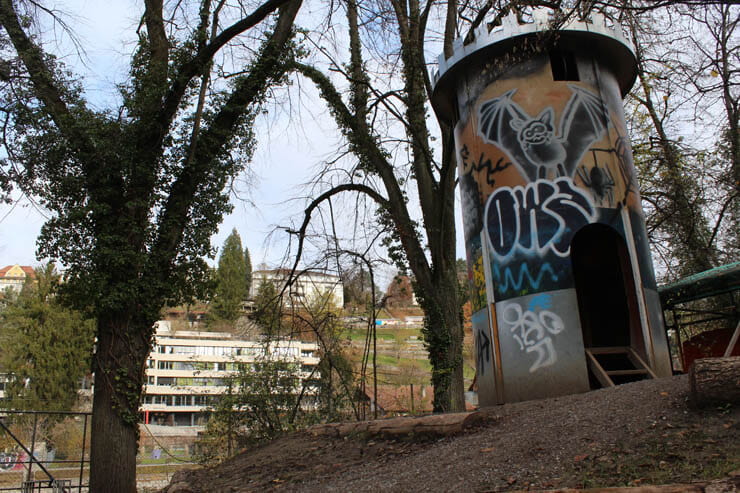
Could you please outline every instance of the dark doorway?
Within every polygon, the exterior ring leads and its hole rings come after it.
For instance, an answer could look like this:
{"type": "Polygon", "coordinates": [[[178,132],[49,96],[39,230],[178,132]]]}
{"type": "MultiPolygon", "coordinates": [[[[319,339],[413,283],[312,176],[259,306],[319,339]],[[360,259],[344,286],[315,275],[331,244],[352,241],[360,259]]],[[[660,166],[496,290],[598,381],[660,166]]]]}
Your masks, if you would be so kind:
{"type": "Polygon", "coordinates": [[[575,236],[571,244],[570,256],[573,270],[585,348],[626,347],[631,346],[641,354],[643,349],[635,287],[629,256],[624,240],[613,228],[602,224],[591,224],[581,229],[575,236]]]}

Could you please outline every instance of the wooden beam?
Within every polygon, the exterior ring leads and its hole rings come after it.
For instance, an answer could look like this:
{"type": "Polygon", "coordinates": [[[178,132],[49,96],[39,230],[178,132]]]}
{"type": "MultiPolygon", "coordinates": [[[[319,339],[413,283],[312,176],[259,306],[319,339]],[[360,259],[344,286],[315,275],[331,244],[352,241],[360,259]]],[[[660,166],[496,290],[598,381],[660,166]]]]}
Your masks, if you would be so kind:
{"type": "Polygon", "coordinates": [[[586,353],[588,366],[594,374],[597,379],[603,387],[612,387],[615,385],[593,354],[591,349],[586,349],[586,353]]]}

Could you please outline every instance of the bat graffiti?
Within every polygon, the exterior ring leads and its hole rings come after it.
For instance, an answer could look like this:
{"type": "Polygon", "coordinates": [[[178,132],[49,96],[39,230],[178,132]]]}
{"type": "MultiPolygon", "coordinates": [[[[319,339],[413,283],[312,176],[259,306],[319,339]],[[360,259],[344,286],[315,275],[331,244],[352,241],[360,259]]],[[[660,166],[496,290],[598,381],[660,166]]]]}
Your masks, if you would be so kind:
{"type": "Polygon", "coordinates": [[[534,118],[530,116],[512,99],[518,89],[513,89],[498,97],[481,104],[479,111],[479,132],[486,141],[495,145],[505,152],[523,175],[530,181],[551,176],[573,176],[577,166],[591,145],[601,139],[610,125],[607,111],[601,99],[582,87],[569,84],[572,95],[564,109],[556,132],[555,113],[552,107],[547,107],[534,118]]]}
{"type": "Polygon", "coordinates": [[[590,197],[582,190],[577,187],[570,178],[559,178],[554,181],[538,180],[523,187],[501,187],[490,196],[485,210],[484,223],[494,255],[499,261],[507,261],[515,252],[521,252],[527,255],[542,256],[550,251],[563,258],[569,255],[572,236],[583,226],[596,220],[596,210],[590,197]]]}

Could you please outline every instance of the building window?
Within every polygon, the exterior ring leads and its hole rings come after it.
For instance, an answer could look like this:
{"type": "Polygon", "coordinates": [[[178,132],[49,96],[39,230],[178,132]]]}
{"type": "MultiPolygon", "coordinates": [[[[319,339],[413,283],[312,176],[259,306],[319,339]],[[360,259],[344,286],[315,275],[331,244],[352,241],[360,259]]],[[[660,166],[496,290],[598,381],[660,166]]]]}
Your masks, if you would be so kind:
{"type": "Polygon", "coordinates": [[[175,346],[171,352],[175,354],[192,354],[196,353],[196,348],[192,346],[175,346]]]}
{"type": "Polygon", "coordinates": [[[171,403],[170,396],[168,395],[160,395],[156,394],[158,395],[153,395],[149,396],[150,398],[150,403],[154,404],[165,405],[170,405],[171,403]]]}
{"type": "Polygon", "coordinates": [[[209,396],[207,395],[197,395],[193,396],[193,404],[197,406],[208,406],[210,402],[209,396]]]}
{"type": "Polygon", "coordinates": [[[158,385],[165,386],[172,386],[176,384],[176,379],[173,377],[158,377],[157,381],[158,385]]]}
{"type": "Polygon", "coordinates": [[[175,395],[174,397],[173,395],[174,401],[174,406],[187,406],[191,405],[190,400],[191,395],[175,395]]]}
{"type": "Polygon", "coordinates": [[[170,361],[159,361],[158,364],[157,368],[161,370],[169,370],[173,369],[174,363],[170,361]]]}

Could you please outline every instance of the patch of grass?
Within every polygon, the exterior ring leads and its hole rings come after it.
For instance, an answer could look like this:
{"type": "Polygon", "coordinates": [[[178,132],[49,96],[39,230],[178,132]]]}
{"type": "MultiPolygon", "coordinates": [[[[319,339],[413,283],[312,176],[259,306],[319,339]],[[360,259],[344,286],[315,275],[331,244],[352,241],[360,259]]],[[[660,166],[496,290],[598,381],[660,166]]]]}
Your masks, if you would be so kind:
{"type": "Polygon", "coordinates": [[[585,488],[619,486],[635,486],[641,484],[649,484],[656,485],[718,479],[728,476],[730,472],[737,469],[740,462],[740,440],[727,439],[733,435],[737,435],[737,431],[727,430],[728,436],[718,436],[715,429],[709,433],[701,427],[662,428],[663,434],[654,429],[642,435],[640,444],[629,446],[622,444],[610,452],[574,461],[566,475],[576,479],[576,485],[585,488]]]}
{"type": "MultiPolygon", "coordinates": [[[[367,336],[367,331],[363,329],[347,329],[347,335],[352,341],[357,342],[364,342],[367,336]]],[[[392,333],[386,331],[382,332],[377,330],[376,336],[378,340],[389,341],[395,341],[395,335],[392,333]]]]}
{"type": "MultiPolygon", "coordinates": [[[[376,330],[376,336],[379,341],[390,342],[398,342],[403,344],[407,342],[411,337],[416,336],[419,341],[421,340],[421,329],[414,328],[378,327],[376,330]]],[[[348,328],[346,331],[346,337],[348,337],[355,342],[360,341],[360,342],[364,341],[367,335],[367,329],[363,328],[348,328]]]]}

